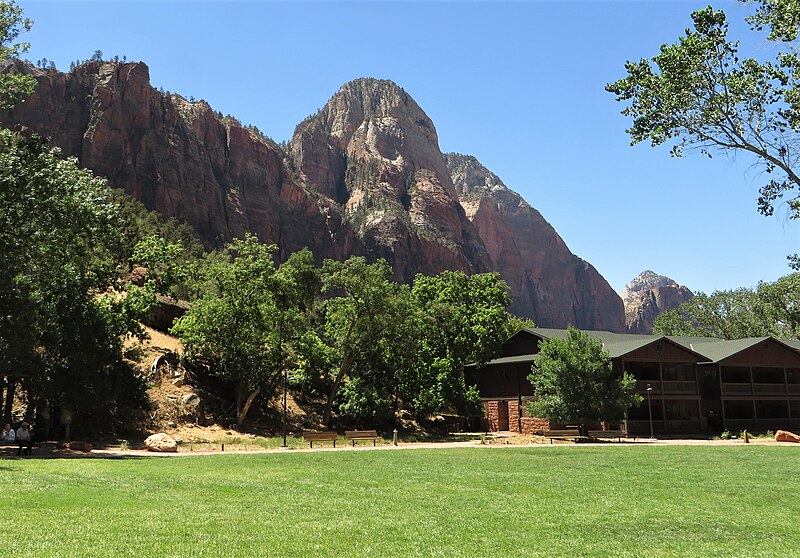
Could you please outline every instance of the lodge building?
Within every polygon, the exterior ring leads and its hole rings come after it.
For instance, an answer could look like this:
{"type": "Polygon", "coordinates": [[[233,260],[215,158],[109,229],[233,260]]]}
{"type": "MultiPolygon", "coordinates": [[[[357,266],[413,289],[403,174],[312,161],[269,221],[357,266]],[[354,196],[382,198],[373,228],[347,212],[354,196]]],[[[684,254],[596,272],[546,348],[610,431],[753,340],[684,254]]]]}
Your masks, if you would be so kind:
{"type": "MultiPolygon", "coordinates": [[[[636,378],[636,391],[646,399],[640,407],[628,409],[624,425],[629,433],[649,433],[651,408],[654,432],[658,434],[704,434],[747,429],[754,431],[800,428],[800,342],[780,340],[770,337],[724,340],[714,338],[621,334],[599,331],[585,331],[589,336],[601,342],[610,356],[615,370],[628,372],[636,378]],[[649,408],[647,403],[648,385],[651,389],[649,408]]],[[[468,384],[477,385],[485,406],[487,430],[531,433],[556,426],[540,418],[526,416],[525,405],[535,394],[528,378],[542,340],[567,337],[567,330],[534,328],[520,330],[504,344],[500,356],[481,367],[465,366],[465,378],[468,384]]]]}

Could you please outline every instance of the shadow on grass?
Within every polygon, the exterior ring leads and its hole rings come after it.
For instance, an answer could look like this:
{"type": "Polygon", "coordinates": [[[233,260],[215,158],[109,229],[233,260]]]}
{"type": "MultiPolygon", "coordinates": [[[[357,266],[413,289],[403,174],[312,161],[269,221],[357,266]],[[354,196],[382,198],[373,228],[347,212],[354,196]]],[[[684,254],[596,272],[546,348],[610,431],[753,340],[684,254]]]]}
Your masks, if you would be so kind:
{"type": "MultiPolygon", "coordinates": [[[[29,460],[54,459],[103,459],[116,460],[147,459],[154,456],[142,455],[84,452],[70,450],[52,447],[41,447],[39,448],[34,448],[31,455],[17,455],[17,448],[0,448],[0,460],[18,461],[29,460]]],[[[5,470],[6,466],[0,466],[0,470],[5,470]]]]}

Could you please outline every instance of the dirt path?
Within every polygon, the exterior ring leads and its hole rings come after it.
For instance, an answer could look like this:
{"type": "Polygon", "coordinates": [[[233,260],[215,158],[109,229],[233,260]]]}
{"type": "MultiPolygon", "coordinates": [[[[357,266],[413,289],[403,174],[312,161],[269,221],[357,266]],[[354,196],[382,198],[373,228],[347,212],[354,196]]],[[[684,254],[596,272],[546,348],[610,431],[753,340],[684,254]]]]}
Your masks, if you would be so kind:
{"type": "MultiPolygon", "coordinates": [[[[159,458],[234,454],[286,454],[320,452],[389,451],[428,449],[472,448],[490,450],[495,449],[499,450],[510,448],[536,448],[547,452],[547,448],[562,447],[580,448],[587,447],[602,447],[617,448],[646,445],[651,446],[742,446],[746,444],[741,440],[668,439],[652,441],[645,439],[621,442],[585,443],[547,443],[525,442],[509,437],[492,440],[492,443],[481,444],[479,440],[460,442],[427,442],[401,443],[397,446],[386,444],[375,446],[364,445],[332,447],[324,447],[296,449],[272,449],[221,451],[181,451],[177,453],[159,453],[142,450],[96,449],[90,452],[78,452],[50,446],[35,449],[32,458],[145,458],[154,457],[159,458]]],[[[750,441],[750,445],[771,446],[794,446],[800,448],[800,444],[780,443],[768,438],[757,438],[750,441]]],[[[0,459],[16,458],[16,448],[2,447],[0,451],[0,459]]],[[[26,456],[18,459],[31,459],[26,456]]]]}

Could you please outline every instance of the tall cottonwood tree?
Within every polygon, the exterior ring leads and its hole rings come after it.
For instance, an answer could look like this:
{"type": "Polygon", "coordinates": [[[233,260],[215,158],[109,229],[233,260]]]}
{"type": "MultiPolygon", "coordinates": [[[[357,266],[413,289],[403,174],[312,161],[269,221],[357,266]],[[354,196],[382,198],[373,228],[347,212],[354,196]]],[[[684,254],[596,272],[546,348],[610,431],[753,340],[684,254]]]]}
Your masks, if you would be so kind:
{"type": "Polygon", "coordinates": [[[261,244],[255,236],[248,235],[243,239],[234,239],[222,253],[209,253],[201,266],[200,278],[204,294],[194,302],[189,312],[175,322],[172,331],[183,341],[188,358],[208,363],[213,374],[235,383],[237,420],[239,424],[243,423],[249,405],[261,391],[274,392],[281,372],[274,366],[269,340],[277,322],[273,321],[274,303],[270,286],[275,274],[274,254],[277,246],[261,244]]]}
{"type": "MultiPolygon", "coordinates": [[[[0,62],[13,58],[17,58],[29,50],[29,43],[16,41],[21,34],[30,30],[32,25],[32,21],[24,17],[22,10],[14,1],[0,1],[0,62]]],[[[31,94],[36,84],[36,79],[32,76],[19,74],[14,72],[2,72],[0,76],[0,109],[8,110],[31,94]]]]}
{"type": "Polygon", "coordinates": [[[653,333],[663,335],[693,335],[717,337],[723,339],[736,339],[769,335],[784,339],[792,339],[800,336],[800,274],[795,273],[771,282],[760,282],[756,289],[743,288],[714,292],[709,295],[700,293],[677,308],[660,314],[655,321],[653,333]]]}
{"type": "Polygon", "coordinates": [[[634,144],[647,140],[654,146],[671,143],[673,156],[681,156],[685,150],[694,150],[710,156],[720,153],[732,156],[739,152],[754,155],[754,164],[765,172],[766,183],[759,188],[758,210],[765,215],[773,215],[775,203],[785,199],[790,218],[800,218],[800,57],[795,50],[800,10],[797,0],[761,0],[759,10],[748,20],[755,29],[769,28],[769,39],[783,47],[773,61],[739,57],[739,42],[728,39],[728,26],[725,13],[710,7],[692,13],[693,29],[689,29],[673,44],[662,45],[659,54],[650,59],[626,63],[627,76],[605,87],[619,100],[627,105],[621,113],[632,118],[632,126],[627,130],[634,144]]]}

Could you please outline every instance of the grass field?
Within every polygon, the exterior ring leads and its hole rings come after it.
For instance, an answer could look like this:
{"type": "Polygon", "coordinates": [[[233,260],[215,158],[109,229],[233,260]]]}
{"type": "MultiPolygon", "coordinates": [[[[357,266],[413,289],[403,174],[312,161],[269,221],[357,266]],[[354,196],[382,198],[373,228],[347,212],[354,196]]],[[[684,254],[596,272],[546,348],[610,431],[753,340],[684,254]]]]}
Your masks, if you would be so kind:
{"type": "Polygon", "coordinates": [[[607,447],[480,448],[392,451],[355,451],[117,459],[8,459],[0,462],[0,516],[4,524],[0,555],[9,557],[158,556],[192,557],[240,556],[535,557],[800,557],[800,451],[793,447],[643,447],[611,446],[607,447]]]}

